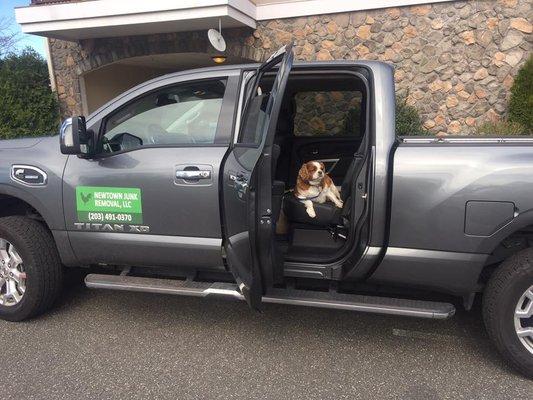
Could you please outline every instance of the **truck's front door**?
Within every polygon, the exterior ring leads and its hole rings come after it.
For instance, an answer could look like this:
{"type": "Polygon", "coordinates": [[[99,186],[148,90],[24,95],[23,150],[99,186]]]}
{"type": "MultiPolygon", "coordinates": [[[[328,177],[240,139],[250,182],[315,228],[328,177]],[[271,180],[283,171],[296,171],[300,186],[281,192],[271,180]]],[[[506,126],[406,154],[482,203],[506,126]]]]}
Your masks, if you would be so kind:
{"type": "Polygon", "coordinates": [[[271,167],[272,148],[278,116],[287,81],[293,60],[292,45],[286,45],[259,67],[251,81],[246,86],[246,99],[239,132],[224,163],[222,185],[223,191],[224,243],[228,265],[249,305],[257,309],[260,305],[262,296],[274,280],[276,271],[282,264],[276,260],[274,249],[274,222],[272,218],[271,167]],[[278,65],[277,74],[269,80],[274,82],[266,83],[266,87],[261,88],[260,80],[278,65]]]}
{"type": "Polygon", "coordinates": [[[205,72],[165,78],[149,83],[118,99],[88,120],[87,128],[99,132],[99,150],[91,158],[69,157],[64,173],[63,198],[66,224],[71,244],[80,263],[90,264],[99,263],[131,265],[202,267],[223,267],[219,195],[219,171],[229,146],[240,71],[223,70],[219,72],[205,72]]]}

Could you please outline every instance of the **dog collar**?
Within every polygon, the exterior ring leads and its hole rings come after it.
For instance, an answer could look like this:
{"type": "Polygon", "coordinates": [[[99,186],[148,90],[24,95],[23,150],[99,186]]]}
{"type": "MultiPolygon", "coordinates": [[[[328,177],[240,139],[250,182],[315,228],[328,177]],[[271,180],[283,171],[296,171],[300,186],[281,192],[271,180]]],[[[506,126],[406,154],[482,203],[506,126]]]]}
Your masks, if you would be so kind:
{"type": "Polygon", "coordinates": [[[310,197],[301,197],[295,194],[295,197],[301,200],[311,200],[319,197],[322,191],[322,189],[317,195],[310,197]]]}

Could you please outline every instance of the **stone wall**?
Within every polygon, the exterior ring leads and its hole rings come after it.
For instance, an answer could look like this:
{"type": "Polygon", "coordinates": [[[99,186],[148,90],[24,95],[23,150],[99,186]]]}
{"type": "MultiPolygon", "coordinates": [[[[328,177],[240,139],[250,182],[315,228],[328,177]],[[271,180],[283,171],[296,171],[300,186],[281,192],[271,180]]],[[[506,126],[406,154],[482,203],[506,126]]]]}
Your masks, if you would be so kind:
{"type": "Polygon", "coordinates": [[[362,96],[360,92],[352,91],[342,91],[314,92],[300,92],[296,94],[295,99],[296,109],[294,123],[294,136],[339,135],[359,135],[359,122],[362,96]]]}
{"type": "Polygon", "coordinates": [[[427,128],[434,132],[461,133],[472,132],[476,123],[505,115],[509,91],[518,68],[524,63],[532,48],[532,27],[533,13],[530,0],[502,0],[498,1],[464,1],[332,15],[317,16],[271,21],[261,24],[247,43],[254,47],[273,49],[291,39],[295,41],[297,58],[306,60],[357,59],[373,59],[392,63],[396,69],[395,78],[398,92],[408,96],[408,102],[418,109],[427,128]]]}
{"type": "MultiPolygon", "coordinates": [[[[293,39],[297,60],[365,59],[382,60],[393,64],[396,69],[395,79],[398,93],[407,96],[408,102],[418,109],[429,132],[454,134],[474,132],[476,124],[505,116],[510,88],[517,71],[531,53],[533,40],[532,27],[533,13],[530,0],[472,0],[357,12],[305,17],[260,22],[255,31],[240,29],[226,31],[229,53],[253,60],[262,60],[282,45],[293,39]]],[[[196,32],[91,40],[74,43],[52,40],[52,55],[62,113],[66,115],[81,112],[78,77],[85,72],[120,59],[142,55],[189,51],[210,51],[203,32],[196,32]]]]}

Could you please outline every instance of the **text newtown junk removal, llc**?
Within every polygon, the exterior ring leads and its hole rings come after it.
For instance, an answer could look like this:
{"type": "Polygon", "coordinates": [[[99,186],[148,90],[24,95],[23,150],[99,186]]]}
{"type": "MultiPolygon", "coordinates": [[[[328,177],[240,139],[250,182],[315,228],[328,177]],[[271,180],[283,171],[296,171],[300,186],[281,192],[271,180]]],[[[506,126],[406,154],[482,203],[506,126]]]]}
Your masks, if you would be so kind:
{"type": "Polygon", "coordinates": [[[147,226],[143,225],[142,196],[141,189],[137,188],[102,187],[78,186],[76,189],[76,205],[78,222],[73,223],[77,230],[111,231],[141,233],[147,233],[151,229],[147,226]]]}

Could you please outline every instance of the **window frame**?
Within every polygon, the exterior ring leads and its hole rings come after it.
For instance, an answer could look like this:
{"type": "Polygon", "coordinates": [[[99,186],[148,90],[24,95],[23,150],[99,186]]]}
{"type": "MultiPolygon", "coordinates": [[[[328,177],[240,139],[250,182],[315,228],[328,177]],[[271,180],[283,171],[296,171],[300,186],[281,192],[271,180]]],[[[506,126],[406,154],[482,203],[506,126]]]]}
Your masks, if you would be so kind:
{"type": "Polygon", "coordinates": [[[134,88],[108,103],[89,117],[88,127],[93,130],[96,143],[94,158],[105,158],[116,155],[145,149],[158,148],[208,147],[229,147],[231,139],[234,113],[234,105],[237,99],[238,78],[238,71],[222,71],[226,73],[209,74],[193,72],[184,76],[172,77],[173,79],[158,78],[140,85],[134,88]],[[133,103],[147,96],[170,87],[193,84],[200,82],[225,80],[226,86],[218,118],[216,131],[213,143],[155,144],[147,144],[136,148],[107,153],[103,151],[103,140],[107,123],[109,119],[133,103]]]}

